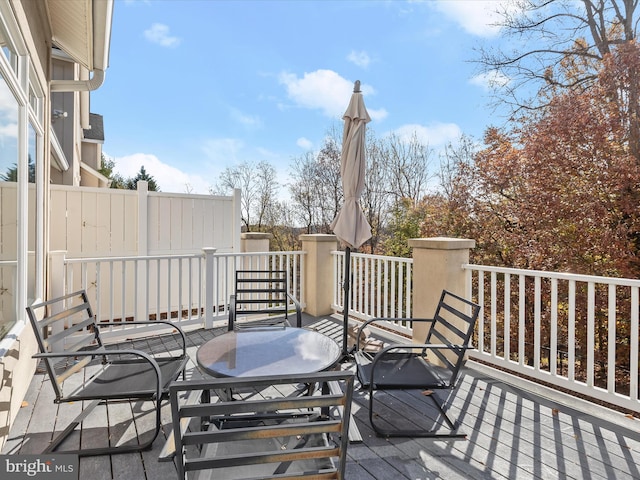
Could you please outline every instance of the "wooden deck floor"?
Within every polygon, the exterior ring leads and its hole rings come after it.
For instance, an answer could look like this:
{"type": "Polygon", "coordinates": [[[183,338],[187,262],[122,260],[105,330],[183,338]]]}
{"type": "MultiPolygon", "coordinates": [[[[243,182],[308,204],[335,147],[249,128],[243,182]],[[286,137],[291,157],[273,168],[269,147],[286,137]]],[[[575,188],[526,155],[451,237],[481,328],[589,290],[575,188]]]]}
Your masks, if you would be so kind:
{"type": "MultiPolygon", "coordinates": [[[[545,388],[530,390],[506,382],[490,369],[468,361],[460,387],[451,398],[450,412],[461,419],[467,439],[451,441],[411,438],[382,439],[373,434],[368,422],[368,401],[365,392],[356,391],[353,408],[356,421],[364,440],[349,446],[346,478],[351,480],[430,479],[590,479],[640,479],[640,421],[600,407],[582,408],[583,402],[559,394],[552,400],[545,388]]],[[[82,406],[78,405],[56,405],[52,402],[53,392],[44,373],[37,373],[33,379],[25,401],[1,453],[6,454],[40,453],[51,439],[53,430],[61,430],[82,406]]],[[[170,430],[170,410],[167,403],[163,410],[163,432],[150,450],[143,453],[81,458],[79,479],[100,480],[104,479],[151,480],[178,479],[173,462],[157,462],[158,455],[170,430]]],[[[88,446],[101,441],[130,439],[134,430],[143,433],[150,430],[153,416],[148,404],[136,403],[126,407],[102,407],[85,420],[81,433],[74,434],[70,441],[88,446]],[[131,411],[142,418],[132,423],[131,411]]],[[[431,410],[430,402],[418,393],[399,394],[385,397],[379,413],[399,423],[430,421],[416,418],[415,412],[431,410]]],[[[213,336],[222,333],[223,329],[193,331],[188,334],[189,351],[193,358],[198,346],[213,336]]],[[[306,317],[307,324],[339,339],[340,327],[330,318],[322,319],[306,317]]],[[[168,336],[155,338],[142,346],[154,350],[175,347],[174,338],[168,336]]],[[[141,348],[139,340],[132,346],[141,348]]],[[[343,368],[354,368],[348,362],[343,368]]]]}

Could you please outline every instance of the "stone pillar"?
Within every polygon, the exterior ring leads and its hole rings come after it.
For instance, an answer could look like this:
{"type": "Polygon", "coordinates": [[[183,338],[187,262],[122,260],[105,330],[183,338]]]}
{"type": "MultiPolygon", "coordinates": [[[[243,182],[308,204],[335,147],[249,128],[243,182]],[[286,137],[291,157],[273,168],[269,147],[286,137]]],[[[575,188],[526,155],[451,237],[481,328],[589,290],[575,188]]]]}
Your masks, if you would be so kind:
{"type": "Polygon", "coordinates": [[[303,281],[305,301],[305,311],[311,315],[316,316],[328,315],[332,314],[333,286],[335,282],[334,267],[331,252],[337,250],[338,246],[337,236],[329,234],[304,234],[299,237],[302,243],[302,250],[306,252],[305,263],[305,273],[303,281]]]}
{"type": "MultiPolygon", "coordinates": [[[[469,250],[475,247],[475,240],[439,237],[434,238],[410,239],[408,243],[413,250],[413,316],[417,318],[432,318],[443,290],[445,289],[464,297],[468,291],[466,272],[460,267],[469,262],[469,250]]],[[[413,333],[413,340],[420,343],[424,341],[428,325],[416,324],[413,333]]]]}
{"type": "Polygon", "coordinates": [[[245,253],[256,252],[270,252],[270,241],[273,237],[272,233],[256,232],[246,232],[241,234],[241,252],[245,253]]]}

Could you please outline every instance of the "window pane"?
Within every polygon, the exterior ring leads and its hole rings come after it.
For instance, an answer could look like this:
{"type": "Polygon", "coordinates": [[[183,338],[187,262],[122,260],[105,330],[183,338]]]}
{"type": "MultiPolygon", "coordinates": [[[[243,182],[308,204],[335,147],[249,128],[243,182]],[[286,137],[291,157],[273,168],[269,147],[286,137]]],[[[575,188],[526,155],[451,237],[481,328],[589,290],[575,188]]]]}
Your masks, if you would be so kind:
{"type": "Polygon", "coordinates": [[[18,125],[18,104],[2,76],[0,74],[0,339],[4,336],[16,320],[16,315],[14,299],[16,298],[17,238],[17,181],[18,147],[17,139],[18,125]]]}
{"type": "Polygon", "coordinates": [[[37,205],[37,198],[38,194],[36,184],[36,178],[38,158],[38,143],[39,139],[34,128],[30,122],[28,133],[28,169],[29,173],[28,200],[28,286],[27,295],[30,302],[35,299],[35,291],[37,274],[36,269],[38,253],[36,251],[36,241],[38,220],[37,205]]]}
{"type": "Polygon", "coordinates": [[[16,52],[13,47],[8,40],[5,30],[0,26],[0,48],[3,54],[6,58],[14,72],[17,74],[18,72],[17,68],[18,58],[16,52]]]}

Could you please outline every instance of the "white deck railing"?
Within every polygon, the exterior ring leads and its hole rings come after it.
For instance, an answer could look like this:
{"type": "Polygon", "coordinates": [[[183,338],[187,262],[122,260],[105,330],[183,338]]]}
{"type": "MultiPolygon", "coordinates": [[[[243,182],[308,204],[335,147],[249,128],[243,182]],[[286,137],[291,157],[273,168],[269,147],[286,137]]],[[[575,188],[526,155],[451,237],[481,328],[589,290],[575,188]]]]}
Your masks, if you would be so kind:
{"type": "Polygon", "coordinates": [[[614,278],[470,265],[465,265],[472,288],[472,297],[484,307],[479,323],[476,348],[470,356],[516,373],[639,412],[638,392],[639,300],[640,280],[614,278]]]}
{"type": "MultiPolygon", "coordinates": [[[[413,272],[413,259],[405,258],[351,253],[351,281],[349,301],[349,315],[357,318],[366,319],[379,317],[406,318],[411,317],[412,308],[413,272]]],[[[334,262],[334,297],[332,308],[339,311],[344,309],[344,288],[345,254],[341,251],[332,251],[334,262]]],[[[404,333],[411,333],[405,321],[390,322],[390,327],[404,333]]]]}
{"type": "Polygon", "coordinates": [[[216,254],[214,249],[209,249],[202,254],[64,259],[65,294],[84,288],[87,292],[95,314],[100,321],[121,323],[127,328],[125,333],[121,327],[105,327],[103,334],[107,339],[124,335],[131,337],[144,333],[148,328],[143,325],[127,325],[127,321],[140,320],[169,319],[184,328],[206,326],[210,328],[216,323],[226,322],[228,315],[227,308],[228,300],[234,289],[234,277],[236,269],[278,269],[287,271],[290,292],[304,305],[304,289],[301,280],[304,274],[304,252],[269,252],[230,254],[224,253],[216,254]]]}
{"type": "MultiPolygon", "coordinates": [[[[640,280],[635,280],[469,265],[462,266],[468,274],[469,296],[483,307],[471,356],[517,374],[640,412],[638,388],[640,280]]],[[[235,269],[285,269],[290,274],[289,283],[291,291],[304,305],[304,252],[268,252],[235,254],[217,253],[211,250],[199,255],[74,259],[65,259],[65,277],[68,290],[86,288],[100,320],[120,321],[129,319],[168,318],[183,326],[211,326],[227,320],[227,302],[232,290],[235,269]]],[[[356,318],[390,317],[403,319],[411,317],[414,291],[412,259],[351,253],[350,315],[356,318]]],[[[344,304],[344,252],[333,252],[334,272],[333,310],[340,311],[344,304]]],[[[412,332],[406,323],[400,320],[391,327],[408,334],[412,332]]],[[[130,327],[125,331],[131,337],[137,329],[130,327]]],[[[113,329],[112,336],[122,335],[121,329],[113,329]]]]}

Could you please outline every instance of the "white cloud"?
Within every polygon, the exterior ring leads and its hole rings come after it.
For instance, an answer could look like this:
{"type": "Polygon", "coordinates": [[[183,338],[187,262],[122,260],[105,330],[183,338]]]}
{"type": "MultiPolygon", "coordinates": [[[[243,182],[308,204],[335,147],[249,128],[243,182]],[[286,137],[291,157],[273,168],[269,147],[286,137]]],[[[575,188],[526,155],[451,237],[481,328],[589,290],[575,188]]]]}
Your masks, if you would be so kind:
{"type": "Polygon", "coordinates": [[[11,142],[15,142],[15,140],[18,136],[18,123],[8,123],[0,125],[0,140],[4,143],[5,139],[10,139],[11,142]]]}
{"type": "Polygon", "coordinates": [[[171,36],[169,33],[169,27],[166,25],[158,23],[154,23],[150,28],[144,31],[144,35],[147,40],[153,43],[155,43],[164,47],[175,47],[179,45],[181,41],[181,39],[175,36],[171,36]]]}
{"type": "Polygon", "coordinates": [[[429,126],[425,126],[417,124],[407,124],[395,129],[393,133],[398,136],[401,140],[410,141],[415,135],[421,143],[434,147],[444,145],[448,142],[458,140],[462,133],[462,131],[458,125],[451,123],[434,123],[429,126]]]}
{"type": "Polygon", "coordinates": [[[298,105],[307,108],[322,110],[325,115],[332,117],[341,117],[348,103],[353,87],[353,82],[345,79],[332,70],[320,70],[304,74],[303,78],[298,78],[295,74],[281,73],[279,77],[280,82],[286,87],[288,97],[298,105]]]}
{"type": "MultiPolygon", "coordinates": [[[[314,72],[307,73],[301,78],[294,74],[284,72],[279,75],[279,80],[281,84],[285,85],[289,99],[301,107],[322,110],[324,114],[340,120],[349,103],[350,98],[353,91],[354,83],[342,77],[334,71],[321,69],[314,72]]],[[[387,112],[384,108],[372,109],[367,106],[371,119],[380,120],[387,116],[387,112]]],[[[362,84],[361,89],[366,103],[369,96],[375,95],[375,89],[368,85],[362,84]]]]}
{"type": "Polygon", "coordinates": [[[379,109],[372,109],[367,107],[367,111],[372,120],[380,121],[387,117],[389,115],[388,114],[387,110],[383,108],[379,109]]]}
{"type": "Polygon", "coordinates": [[[471,34],[484,37],[492,37],[499,34],[500,27],[495,24],[500,18],[496,12],[497,10],[505,8],[514,11],[517,9],[517,3],[512,0],[459,0],[455,1],[447,0],[435,0],[437,1],[426,3],[441,12],[451,20],[457,23],[466,31],[471,34]]]}
{"type": "Polygon", "coordinates": [[[297,140],[296,144],[301,148],[306,151],[313,150],[313,143],[309,140],[306,138],[302,137],[297,140]]]}
{"type": "Polygon", "coordinates": [[[352,50],[347,57],[348,61],[352,62],[354,64],[362,68],[366,68],[370,65],[371,60],[368,54],[364,51],[357,52],[354,50],[352,50]]]}
{"type": "Polygon", "coordinates": [[[478,86],[486,90],[491,90],[498,87],[506,86],[510,82],[510,78],[499,72],[494,70],[495,71],[486,72],[472,77],[469,81],[470,84],[478,86]]]}
{"type": "Polygon", "coordinates": [[[154,154],[135,153],[135,154],[119,157],[113,159],[115,163],[114,172],[119,174],[125,178],[135,177],[139,172],[141,167],[144,166],[147,173],[153,177],[162,192],[208,194],[209,183],[203,178],[198,175],[188,174],[159,160],[154,154]]]}
{"type": "Polygon", "coordinates": [[[237,109],[232,108],[230,112],[231,118],[238,123],[248,127],[262,127],[262,121],[259,116],[246,114],[237,109]]]}
{"type": "Polygon", "coordinates": [[[207,140],[203,143],[202,150],[209,161],[219,165],[228,165],[237,162],[238,152],[244,148],[243,142],[237,139],[229,138],[220,138],[216,139],[211,139],[207,140]]]}

